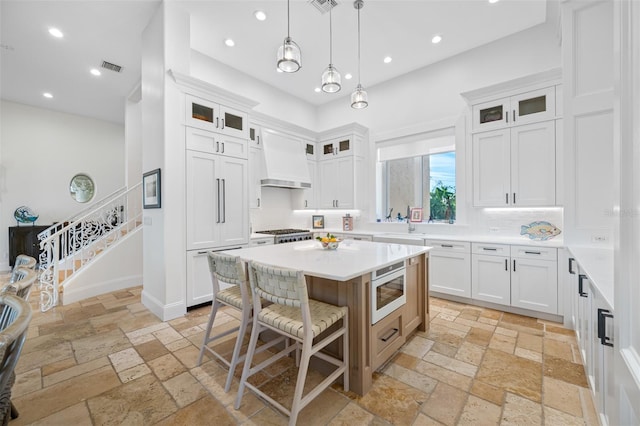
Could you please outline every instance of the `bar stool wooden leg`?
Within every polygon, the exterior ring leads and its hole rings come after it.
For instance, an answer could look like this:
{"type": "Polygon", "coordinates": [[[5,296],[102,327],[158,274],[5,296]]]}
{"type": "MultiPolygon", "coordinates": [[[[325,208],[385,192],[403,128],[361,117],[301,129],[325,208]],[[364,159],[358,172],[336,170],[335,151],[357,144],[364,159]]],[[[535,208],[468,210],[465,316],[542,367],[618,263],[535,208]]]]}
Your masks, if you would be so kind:
{"type": "Polygon", "coordinates": [[[234,407],[236,410],[239,409],[244,391],[246,381],[249,375],[253,358],[256,348],[259,335],[261,331],[261,328],[257,320],[257,316],[254,315],[254,318],[250,340],[245,360],[244,362],[243,371],[234,407]]]}
{"type": "Polygon", "coordinates": [[[209,319],[205,333],[203,343],[199,355],[197,362],[197,366],[201,365],[203,357],[207,343],[209,343],[209,339],[214,321],[218,310],[220,306],[220,302],[218,300],[214,299],[212,306],[212,311],[211,311],[209,319]]]}
{"type": "Polygon", "coordinates": [[[244,309],[241,324],[238,332],[239,334],[236,340],[233,353],[228,375],[225,385],[225,392],[229,391],[233,376],[236,368],[240,361],[240,353],[242,346],[247,327],[250,321],[251,313],[249,309],[244,309]]]}

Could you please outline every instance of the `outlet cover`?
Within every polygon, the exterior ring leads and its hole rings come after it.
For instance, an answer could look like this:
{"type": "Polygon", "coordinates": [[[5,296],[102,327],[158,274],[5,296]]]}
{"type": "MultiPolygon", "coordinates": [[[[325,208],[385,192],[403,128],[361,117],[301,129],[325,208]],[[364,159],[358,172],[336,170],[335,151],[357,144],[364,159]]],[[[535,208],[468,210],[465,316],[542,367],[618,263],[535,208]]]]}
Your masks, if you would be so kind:
{"type": "Polygon", "coordinates": [[[597,243],[604,243],[608,241],[608,237],[604,235],[592,235],[592,242],[597,243]]]}

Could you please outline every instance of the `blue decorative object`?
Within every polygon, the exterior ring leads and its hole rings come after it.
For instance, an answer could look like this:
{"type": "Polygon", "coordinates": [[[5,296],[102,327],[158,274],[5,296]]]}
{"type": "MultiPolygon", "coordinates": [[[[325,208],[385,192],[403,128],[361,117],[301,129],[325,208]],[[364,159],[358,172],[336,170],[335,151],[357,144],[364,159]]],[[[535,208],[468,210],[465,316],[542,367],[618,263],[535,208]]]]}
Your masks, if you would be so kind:
{"type": "Polygon", "coordinates": [[[555,237],[561,233],[561,230],[554,225],[548,222],[544,221],[537,221],[531,223],[527,225],[522,225],[520,234],[528,236],[532,240],[545,241],[555,237]]]}
{"type": "Polygon", "coordinates": [[[18,223],[30,223],[33,225],[39,216],[32,210],[27,206],[19,206],[14,212],[14,216],[18,223]]]}

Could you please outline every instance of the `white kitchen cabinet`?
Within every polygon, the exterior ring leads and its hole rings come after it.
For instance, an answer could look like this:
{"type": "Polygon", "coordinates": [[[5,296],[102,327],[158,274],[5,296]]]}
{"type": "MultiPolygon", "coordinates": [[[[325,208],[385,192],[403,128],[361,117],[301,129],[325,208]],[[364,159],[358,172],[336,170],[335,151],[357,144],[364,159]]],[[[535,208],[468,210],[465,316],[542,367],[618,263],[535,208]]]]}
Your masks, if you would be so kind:
{"type": "Polygon", "coordinates": [[[338,157],[350,156],[354,155],[354,148],[352,138],[348,137],[343,137],[325,141],[319,142],[319,151],[318,155],[320,160],[330,159],[338,157]]]}
{"type": "Polygon", "coordinates": [[[474,205],[480,207],[525,206],[554,206],[556,201],[556,140],[555,121],[551,120],[504,129],[473,134],[472,143],[474,198],[474,205]]]}
{"type": "Polygon", "coordinates": [[[317,148],[316,143],[315,143],[311,141],[304,141],[305,149],[305,153],[307,157],[308,160],[317,160],[317,148]]]}
{"type": "Polygon", "coordinates": [[[258,148],[262,148],[262,140],[261,127],[253,124],[252,123],[249,127],[249,146],[252,147],[258,148]]]}
{"type": "MultiPolygon", "coordinates": [[[[213,291],[209,266],[208,261],[208,251],[204,250],[192,250],[187,252],[186,265],[187,263],[187,306],[189,307],[212,301],[213,296],[213,291]]],[[[233,285],[219,282],[221,290],[232,286],[233,285]]]]}
{"type": "Polygon", "coordinates": [[[555,103],[556,105],[555,93],[556,95],[555,85],[544,88],[489,101],[477,104],[472,106],[473,122],[472,127],[473,131],[483,131],[547,120],[554,118],[556,114],[555,103]]]}
{"type": "Polygon", "coordinates": [[[224,156],[246,159],[248,158],[248,147],[247,140],[231,136],[219,134],[207,131],[186,127],[186,149],[214,154],[224,156]]]}
{"type": "Polygon", "coordinates": [[[262,149],[252,145],[249,149],[248,174],[249,208],[261,208],[262,188],[261,181],[264,176],[264,158],[262,149]]]}
{"type": "Polygon", "coordinates": [[[318,162],[318,180],[320,189],[319,194],[319,208],[328,209],[332,208],[349,209],[354,208],[355,188],[355,158],[351,156],[349,157],[339,157],[334,159],[321,161],[318,162]]]}
{"type": "Polygon", "coordinates": [[[436,240],[426,240],[424,245],[434,247],[429,253],[429,286],[430,292],[442,293],[457,296],[471,298],[471,257],[470,248],[471,244],[468,242],[436,240]]]}
{"type": "Polygon", "coordinates": [[[188,250],[198,250],[247,244],[249,235],[248,228],[247,160],[228,157],[198,151],[186,150],[186,241],[188,250]]]}
{"type": "Polygon", "coordinates": [[[317,162],[314,160],[308,160],[307,163],[311,186],[310,188],[298,189],[290,191],[291,201],[293,209],[316,209],[318,205],[317,198],[318,191],[317,162]]]}
{"type": "Polygon", "coordinates": [[[558,314],[558,282],[557,249],[523,246],[511,246],[511,306],[553,314],[558,314]]]}
{"type": "Polygon", "coordinates": [[[205,130],[237,137],[247,139],[249,135],[248,124],[248,113],[188,94],[186,96],[185,121],[185,125],[205,130]]]}
{"type": "Polygon", "coordinates": [[[472,243],[472,298],[475,299],[505,305],[510,305],[511,295],[511,283],[509,263],[510,257],[509,245],[472,243]]]}

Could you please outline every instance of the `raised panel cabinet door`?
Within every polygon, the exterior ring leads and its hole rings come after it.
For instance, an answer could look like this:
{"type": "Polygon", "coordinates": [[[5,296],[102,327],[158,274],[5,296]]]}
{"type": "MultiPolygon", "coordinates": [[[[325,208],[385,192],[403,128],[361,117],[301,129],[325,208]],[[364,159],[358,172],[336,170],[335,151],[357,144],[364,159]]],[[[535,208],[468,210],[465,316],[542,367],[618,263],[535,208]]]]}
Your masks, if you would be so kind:
{"type": "Polygon", "coordinates": [[[545,121],[511,128],[511,203],[515,206],[554,206],[556,201],[556,156],[555,121],[545,121]]]}
{"type": "Polygon", "coordinates": [[[438,250],[432,250],[429,254],[429,287],[430,291],[471,298],[471,258],[469,253],[449,252],[438,250]]]}
{"type": "Polygon", "coordinates": [[[302,208],[317,208],[317,203],[316,199],[318,191],[317,164],[315,160],[308,160],[307,163],[309,171],[310,180],[311,188],[304,189],[302,190],[303,198],[303,204],[302,208]]]}
{"type": "Polygon", "coordinates": [[[252,145],[249,150],[248,173],[249,208],[260,208],[261,206],[262,189],[261,182],[264,174],[263,161],[263,154],[262,150],[252,145]]]}
{"type": "Polygon", "coordinates": [[[553,314],[558,314],[558,295],[557,262],[545,260],[517,258],[513,258],[511,262],[511,268],[512,272],[511,281],[511,305],[517,307],[553,314]]]}
{"type": "Polygon", "coordinates": [[[220,190],[220,180],[218,174],[221,157],[212,154],[186,150],[186,237],[187,249],[205,249],[217,246],[220,242],[221,207],[219,198],[220,190]]]}
{"type": "Polygon", "coordinates": [[[555,85],[549,87],[512,96],[510,99],[511,113],[510,122],[512,126],[553,119],[556,114],[555,106],[556,102],[555,95],[555,85]]]}
{"type": "Polygon", "coordinates": [[[249,237],[248,198],[248,186],[247,181],[248,177],[247,164],[246,160],[225,157],[222,160],[222,164],[220,176],[221,188],[221,196],[220,244],[226,246],[248,244],[249,237]]]}
{"type": "Polygon", "coordinates": [[[472,144],[473,178],[473,188],[474,206],[481,207],[503,207],[511,204],[510,189],[510,129],[505,129],[488,132],[473,134],[472,144]]]}
{"type": "Polygon", "coordinates": [[[200,251],[187,251],[186,292],[186,301],[187,307],[193,306],[211,301],[213,296],[213,291],[206,250],[200,251]]]}
{"type": "Polygon", "coordinates": [[[338,165],[336,161],[321,161],[317,163],[318,167],[319,198],[319,208],[335,208],[336,194],[336,190],[338,178],[338,165]]]}
{"type": "Polygon", "coordinates": [[[510,305],[510,283],[509,258],[500,256],[480,255],[472,255],[472,298],[489,302],[505,305],[510,305]]]}
{"type": "Polygon", "coordinates": [[[344,157],[334,160],[337,164],[336,201],[335,208],[350,209],[354,208],[354,187],[355,183],[354,172],[354,157],[344,157]]]}

